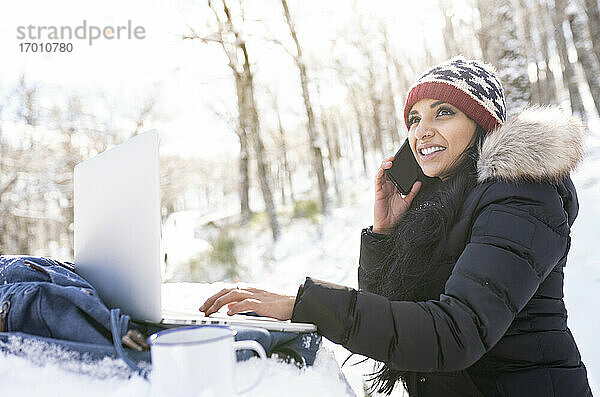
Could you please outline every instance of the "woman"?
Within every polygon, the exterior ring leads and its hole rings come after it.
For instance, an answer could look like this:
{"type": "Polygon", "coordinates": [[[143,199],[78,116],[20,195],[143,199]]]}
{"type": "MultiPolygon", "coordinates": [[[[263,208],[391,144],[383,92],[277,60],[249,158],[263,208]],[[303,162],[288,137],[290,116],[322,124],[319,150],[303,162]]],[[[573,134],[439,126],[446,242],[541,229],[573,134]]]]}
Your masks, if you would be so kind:
{"type": "Polygon", "coordinates": [[[569,174],[582,157],[584,129],[579,122],[552,108],[532,108],[505,122],[506,107],[502,87],[494,72],[480,62],[454,58],[425,72],[409,92],[404,111],[411,149],[426,176],[435,177],[432,183],[416,182],[408,196],[402,198],[382,171],[392,165],[385,160],[375,178],[374,225],[363,230],[358,273],[360,291],[308,278],[293,298],[255,289],[226,289],[210,298],[199,309],[208,315],[228,304],[230,314],[251,310],[266,316],[316,324],[322,336],[383,363],[376,375],[374,387],[389,394],[399,379],[413,396],[591,396],[586,370],[567,324],[563,296],[563,271],[570,245],[570,230],[578,211],[577,195],[569,174]]]}

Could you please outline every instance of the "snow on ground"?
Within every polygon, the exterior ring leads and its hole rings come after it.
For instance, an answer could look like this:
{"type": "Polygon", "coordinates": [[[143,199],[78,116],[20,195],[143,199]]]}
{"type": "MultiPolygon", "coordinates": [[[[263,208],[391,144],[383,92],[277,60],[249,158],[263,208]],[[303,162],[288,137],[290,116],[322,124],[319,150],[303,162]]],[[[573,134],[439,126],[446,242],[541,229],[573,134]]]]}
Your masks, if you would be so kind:
{"type": "MultiPolygon", "coordinates": [[[[272,290],[294,294],[306,275],[355,287],[361,229],[372,222],[372,183],[369,179],[351,182],[352,188],[346,188],[343,203],[333,208],[330,215],[319,223],[301,219],[284,226],[281,241],[272,248],[268,231],[249,230],[244,239],[246,243],[239,250],[238,257],[246,282],[272,290]]],[[[599,241],[598,225],[600,221],[600,183],[596,173],[600,165],[600,152],[596,149],[594,158],[588,157],[572,176],[579,193],[580,211],[572,231],[572,246],[565,272],[565,300],[569,315],[568,321],[588,370],[588,375],[594,394],[600,394],[600,347],[596,336],[600,327],[600,305],[595,293],[600,285],[600,260],[595,250],[599,241]]],[[[87,396],[105,395],[108,391],[114,396],[149,396],[149,385],[138,376],[124,377],[127,372],[119,361],[107,360],[77,372],[77,363],[69,364],[69,360],[49,361],[40,366],[40,360],[28,360],[18,357],[2,355],[0,359],[0,376],[3,394],[26,396],[40,395],[57,396],[81,395],[84,389],[87,396]]],[[[267,360],[267,375],[259,387],[247,395],[256,396],[346,395],[346,382],[338,378],[339,367],[350,353],[345,349],[326,341],[313,368],[302,369],[273,360],[267,360]]],[[[164,291],[164,301],[166,308],[177,306],[196,310],[203,297],[194,295],[192,284],[169,284],[164,291]]],[[[361,360],[361,356],[354,356],[341,369],[356,395],[362,396],[365,377],[372,369],[372,360],[352,366],[361,360]]],[[[251,379],[258,365],[266,365],[255,359],[237,365],[239,380],[251,379]]],[[[403,392],[397,388],[393,395],[400,396],[403,392]]],[[[600,147],[595,141],[592,147],[600,147]]]]}
{"type": "MultiPolygon", "coordinates": [[[[0,376],[2,380],[2,394],[13,396],[34,396],[43,395],[51,397],[74,396],[82,395],[84,389],[86,396],[106,396],[108,392],[113,397],[151,396],[151,386],[145,379],[131,372],[121,360],[107,359],[93,363],[74,360],[71,353],[53,352],[49,355],[36,352],[29,355],[29,360],[21,357],[11,356],[0,353],[0,376]]],[[[313,366],[300,369],[294,365],[273,359],[268,359],[264,362],[257,358],[238,363],[235,369],[236,382],[242,387],[253,383],[264,367],[264,375],[257,386],[244,395],[249,397],[310,396],[351,396],[352,392],[343,378],[339,377],[339,367],[333,355],[326,348],[319,351],[313,366]]],[[[204,397],[221,397],[219,393],[198,393],[204,397]]]]}
{"type": "Polygon", "coordinates": [[[580,207],[580,211],[571,231],[572,244],[565,269],[564,296],[565,303],[568,313],[568,325],[572,332],[580,350],[583,361],[588,369],[588,376],[594,395],[600,395],[600,345],[598,341],[598,333],[600,329],[600,302],[598,298],[598,292],[600,285],[600,257],[597,253],[597,248],[600,241],[600,180],[597,173],[600,168],[600,156],[596,155],[596,159],[587,159],[572,177],[577,188],[580,207]]]}

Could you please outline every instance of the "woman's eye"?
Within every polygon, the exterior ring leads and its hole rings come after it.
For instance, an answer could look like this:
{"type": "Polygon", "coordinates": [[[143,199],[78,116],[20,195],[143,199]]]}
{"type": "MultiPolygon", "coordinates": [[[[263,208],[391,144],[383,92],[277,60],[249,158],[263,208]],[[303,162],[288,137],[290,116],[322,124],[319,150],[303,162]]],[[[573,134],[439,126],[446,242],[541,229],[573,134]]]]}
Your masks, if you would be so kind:
{"type": "Polygon", "coordinates": [[[439,115],[437,116],[452,115],[456,113],[451,110],[452,109],[444,108],[439,108],[437,114],[439,115]]]}
{"type": "Polygon", "coordinates": [[[419,121],[419,118],[413,116],[408,119],[408,127],[409,127],[415,122],[419,121]]]}

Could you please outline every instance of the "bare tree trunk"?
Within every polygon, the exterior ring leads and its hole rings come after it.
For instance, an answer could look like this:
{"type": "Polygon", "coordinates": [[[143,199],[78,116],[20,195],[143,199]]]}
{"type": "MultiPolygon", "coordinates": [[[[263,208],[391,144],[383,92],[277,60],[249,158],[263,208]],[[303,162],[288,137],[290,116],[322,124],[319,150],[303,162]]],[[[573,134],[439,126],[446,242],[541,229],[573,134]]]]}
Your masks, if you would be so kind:
{"type": "MultiPolygon", "coordinates": [[[[289,164],[287,152],[287,147],[284,129],[282,124],[280,112],[276,97],[273,95],[273,106],[277,117],[279,137],[279,144],[281,151],[281,155],[283,159],[284,173],[288,184],[291,202],[295,204],[296,200],[294,195],[293,184],[291,174],[291,170],[289,164]]],[[[283,182],[282,184],[282,190],[283,188],[283,182]]]]}
{"type": "Polygon", "coordinates": [[[587,34],[587,27],[584,18],[584,14],[575,1],[571,0],[569,4],[569,11],[567,16],[571,29],[573,40],[577,53],[578,58],[581,63],[597,112],[600,116],[600,67],[590,45],[590,41],[587,34]]]}
{"type": "MultiPolygon", "coordinates": [[[[346,77],[343,63],[338,60],[336,62],[336,69],[338,73],[340,81],[346,89],[347,93],[347,99],[356,118],[356,125],[359,138],[360,153],[362,162],[363,174],[367,177],[367,160],[366,156],[367,152],[367,147],[364,136],[364,127],[361,108],[358,97],[357,90],[346,77]]],[[[348,126],[347,122],[344,124],[348,127],[344,129],[349,134],[349,140],[354,140],[354,133],[355,130],[353,126],[348,126]]]]}
{"type": "Polygon", "coordinates": [[[517,31],[520,25],[522,38],[519,40],[526,58],[527,67],[532,64],[535,66],[535,81],[530,81],[530,85],[531,103],[542,103],[542,89],[540,81],[540,70],[537,57],[538,52],[535,46],[534,37],[532,31],[532,22],[530,16],[530,4],[531,0],[517,0],[513,2],[515,6],[515,19],[520,22],[516,23],[517,31]]]}
{"type": "Polygon", "coordinates": [[[303,98],[307,117],[307,123],[309,140],[311,147],[313,170],[317,175],[321,204],[322,213],[327,215],[328,211],[327,181],[325,177],[324,167],[322,153],[320,146],[321,144],[316,126],[308,85],[308,76],[302,53],[302,49],[298,39],[297,35],[289,10],[286,0],[281,0],[286,21],[291,35],[295,44],[296,52],[294,59],[299,71],[303,98]]]}
{"type": "Polygon", "coordinates": [[[366,160],[367,149],[364,134],[364,126],[362,118],[362,114],[358,103],[358,99],[356,98],[354,93],[351,94],[351,100],[354,111],[357,121],[359,140],[361,152],[361,156],[363,168],[364,175],[367,176],[367,158],[366,160]]]}
{"type": "MultiPolygon", "coordinates": [[[[11,247],[13,250],[12,254],[30,254],[32,249],[31,241],[34,234],[31,220],[28,216],[33,209],[31,195],[27,192],[20,194],[21,200],[12,208],[8,208],[8,214],[13,220],[15,226],[9,229],[9,233],[13,234],[11,247]]],[[[40,124],[40,116],[39,93],[36,86],[29,86],[26,81],[23,74],[18,82],[17,95],[19,100],[18,117],[28,126],[35,127],[40,124]]],[[[32,172],[29,163],[33,152],[29,152],[23,149],[13,152],[8,155],[14,160],[12,166],[14,174],[32,172]]],[[[9,184],[16,187],[18,182],[15,178],[15,184],[9,184]]]]}
{"type": "Polygon", "coordinates": [[[132,136],[138,135],[143,127],[146,121],[151,120],[156,106],[156,101],[154,97],[149,97],[143,104],[136,116],[134,121],[136,125],[135,129],[132,134],[132,136]]]}
{"type": "Polygon", "coordinates": [[[548,104],[552,104],[557,102],[556,87],[556,80],[551,68],[550,67],[550,61],[549,48],[548,44],[550,39],[547,30],[549,26],[556,30],[547,12],[547,7],[542,7],[539,0],[534,0],[534,8],[538,18],[534,18],[537,32],[538,32],[540,45],[541,55],[543,59],[543,65],[542,69],[543,77],[542,102],[548,104]]]}
{"type": "MultiPolygon", "coordinates": [[[[339,162],[341,157],[340,142],[340,135],[338,122],[339,118],[338,119],[338,114],[337,112],[331,116],[331,121],[330,125],[331,127],[329,131],[332,143],[333,152],[332,152],[334,163],[338,169],[342,171],[341,174],[341,179],[342,181],[344,176],[343,169],[339,169],[339,162]]],[[[339,177],[340,172],[336,173],[339,177]]]]}
{"type": "Polygon", "coordinates": [[[491,63],[496,67],[504,88],[508,115],[515,114],[522,110],[530,103],[531,97],[527,66],[527,62],[520,49],[514,15],[514,11],[509,0],[479,0],[477,4],[481,18],[481,28],[478,35],[485,61],[491,63]]]}
{"type": "MultiPolygon", "coordinates": [[[[374,145],[378,152],[383,156],[385,152],[384,148],[383,137],[380,112],[381,114],[381,100],[374,87],[375,80],[374,79],[369,79],[370,85],[369,94],[369,98],[371,103],[372,109],[371,116],[372,123],[374,130],[374,145]]],[[[369,74],[372,75],[374,71],[370,70],[369,74]]]]}
{"type": "Polygon", "coordinates": [[[569,60],[566,40],[563,28],[565,5],[565,0],[555,0],[554,8],[551,14],[554,26],[556,27],[554,30],[555,40],[562,65],[563,82],[566,83],[569,93],[572,112],[575,115],[585,121],[586,117],[582,99],[577,82],[577,80],[573,66],[569,60]]]}
{"type": "Polygon", "coordinates": [[[383,139],[383,130],[381,120],[381,100],[380,95],[377,90],[377,79],[375,70],[376,66],[372,56],[371,49],[359,44],[359,49],[363,54],[367,61],[368,77],[368,86],[367,90],[370,104],[371,104],[371,120],[373,127],[374,134],[373,138],[374,146],[383,158],[384,152],[385,154],[383,139]]]}
{"type": "MultiPolygon", "coordinates": [[[[278,240],[280,233],[280,229],[270,184],[269,168],[265,164],[265,153],[260,131],[260,123],[254,93],[254,83],[246,44],[241,34],[235,27],[230,10],[225,0],[221,0],[225,21],[220,17],[219,12],[213,1],[209,0],[209,5],[217,21],[219,39],[199,37],[194,31],[192,35],[183,38],[200,39],[206,42],[216,42],[220,44],[229,60],[229,66],[233,73],[235,78],[238,102],[240,137],[245,133],[254,151],[257,165],[257,174],[274,241],[278,240]],[[234,40],[227,36],[234,36],[234,40]]],[[[243,166],[247,170],[247,164],[241,159],[240,171],[244,172],[243,166]]],[[[247,146],[241,154],[242,159],[248,154],[247,146]]],[[[243,191],[241,202],[246,202],[243,191]]],[[[241,175],[244,184],[244,174],[241,175]]],[[[243,185],[241,190],[245,190],[243,185]]]]}
{"type": "MultiPolygon", "coordinates": [[[[220,45],[228,59],[228,65],[232,72],[235,83],[237,99],[238,119],[237,126],[233,128],[239,139],[240,145],[240,154],[238,166],[239,172],[239,182],[240,212],[242,225],[247,224],[251,214],[249,203],[249,191],[250,187],[249,168],[250,157],[249,132],[246,98],[243,69],[238,58],[238,50],[237,41],[227,40],[228,36],[235,33],[232,25],[226,22],[219,16],[219,12],[212,0],[210,0],[208,4],[214,15],[217,22],[217,38],[209,37],[201,37],[192,29],[191,34],[182,36],[183,39],[198,39],[205,43],[216,43],[220,45]]],[[[223,2],[223,9],[226,15],[226,19],[230,18],[230,12],[226,4],[223,2]]]]}
{"type": "Polygon", "coordinates": [[[461,14],[458,20],[458,24],[454,25],[455,35],[459,46],[459,50],[466,58],[483,59],[483,57],[480,44],[478,40],[473,40],[473,38],[478,38],[479,35],[476,26],[480,18],[478,11],[477,2],[480,0],[466,0],[465,3],[471,11],[464,14],[461,14]]]}
{"type": "MultiPolygon", "coordinates": [[[[259,128],[256,124],[253,126],[252,141],[257,160],[257,169],[261,190],[265,204],[265,208],[268,216],[274,242],[278,240],[280,236],[280,229],[272,192],[270,186],[270,173],[265,160],[265,150],[260,133],[259,128]]],[[[258,122],[258,118],[253,115],[254,123],[258,122]]]]}
{"type": "Polygon", "coordinates": [[[276,168],[276,178],[279,190],[280,190],[281,204],[286,207],[287,202],[287,198],[285,184],[286,184],[285,177],[285,171],[282,164],[277,163],[275,164],[276,168]]]}
{"type": "MultiPolygon", "coordinates": [[[[74,169],[75,165],[80,161],[79,157],[70,156],[63,165],[63,170],[70,176],[65,180],[59,181],[57,183],[66,202],[66,205],[62,206],[61,210],[64,221],[62,225],[61,224],[63,231],[67,233],[69,244],[69,256],[74,257],[74,204],[73,180],[69,171],[74,169]]],[[[75,132],[74,128],[69,128],[66,132],[67,139],[64,140],[63,149],[64,153],[76,153],[75,148],[71,145],[73,133],[75,132]]]]}
{"type": "Polygon", "coordinates": [[[443,13],[445,20],[445,25],[443,30],[444,42],[446,53],[447,58],[455,56],[459,54],[459,47],[455,35],[454,27],[452,21],[452,17],[454,13],[454,9],[451,2],[446,0],[442,0],[439,5],[443,13]]]}
{"type": "Polygon", "coordinates": [[[589,29],[594,52],[598,60],[600,60],[600,14],[597,0],[585,0],[585,5],[588,18],[588,25],[589,29]]]}
{"type": "Polygon", "coordinates": [[[234,76],[237,96],[238,118],[238,129],[236,129],[240,144],[240,153],[238,166],[239,168],[239,182],[240,206],[241,224],[246,225],[249,221],[251,214],[249,203],[250,177],[249,178],[250,155],[250,149],[249,138],[250,128],[248,124],[248,105],[245,91],[246,89],[243,74],[239,72],[237,62],[237,56],[234,60],[231,54],[229,66],[234,76]]]}
{"type": "Polygon", "coordinates": [[[397,110],[391,78],[390,65],[386,63],[386,73],[387,93],[388,107],[389,109],[388,114],[388,118],[390,122],[391,128],[389,128],[389,133],[393,147],[399,147],[400,143],[400,139],[399,136],[400,132],[401,124],[398,119],[397,110]]]}
{"type": "Polygon", "coordinates": [[[260,130],[260,125],[256,103],[255,101],[253,76],[250,67],[249,58],[245,43],[238,37],[238,44],[243,54],[244,63],[243,64],[246,87],[244,91],[246,96],[247,114],[249,117],[249,122],[253,147],[257,164],[257,169],[260,186],[274,241],[278,240],[280,236],[280,228],[273,198],[273,195],[270,186],[269,169],[266,164],[265,152],[260,130]]]}
{"type": "MultiPolygon", "coordinates": [[[[241,123],[242,117],[237,117],[240,121],[239,129],[237,132],[240,144],[240,155],[238,163],[239,175],[240,212],[241,216],[241,224],[244,225],[248,223],[251,215],[249,204],[249,191],[250,187],[249,176],[249,160],[250,162],[248,139],[246,129],[246,127],[241,123]]],[[[245,111],[238,105],[238,110],[240,112],[245,111]]],[[[240,100],[238,96],[238,103],[240,105],[240,100]]],[[[241,94],[240,90],[237,91],[241,94]]]]}
{"type": "Polygon", "coordinates": [[[402,65],[396,57],[392,57],[392,59],[398,80],[400,84],[400,88],[403,93],[403,97],[406,95],[411,85],[411,84],[407,76],[406,67],[402,65]]]}
{"type": "Polygon", "coordinates": [[[343,172],[342,176],[342,180],[349,178],[353,180],[357,177],[357,172],[354,172],[355,166],[356,163],[360,162],[359,157],[361,156],[356,156],[354,149],[356,147],[355,142],[356,136],[355,131],[355,127],[353,118],[343,116],[339,114],[336,120],[336,128],[338,136],[338,144],[339,154],[337,158],[338,164],[341,164],[341,168],[343,172]]]}
{"type": "Polygon", "coordinates": [[[388,112],[388,117],[391,124],[390,135],[391,141],[394,147],[398,147],[400,142],[399,135],[400,123],[397,114],[397,109],[392,81],[392,74],[390,68],[390,60],[392,56],[386,29],[383,26],[382,33],[382,45],[386,61],[385,69],[386,67],[386,91],[389,111],[388,112]]]}
{"type": "Polygon", "coordinates": [[[18,93],[21,98],[21,106],[18,111],[18,116],[28,125],[33,126],[37,126],[39,122],[39,98],[37,86],[28,86],[25,80],[25,76],[21,75],[18,88],[18,93]]]}
{"type": "Polygon", "coordinates": [[[341,201],[341,193],[339,187],[337,173],[337,169],[334,156],[334,151],[331,136],[325,115],[325,111],[323,108],[321,111],[321,117],[322,129],[325,136],[328,152],[328,160],[330,168],[332,172],[334,188],[336,193],[336,196],[338,203],[341,201]]]}
{"type": "Polygon", "coordinates": [[[251,214],[249,203],[249,197],[250,183],[249,172],[250,154],[248,116],[245,116],[247,109],[245,90],[245,83],[242,75],[238,70],[235,64],[230,62],[230,67],[233,73],[235,81],[237,99],[238,115],[238,126],[235,131],[240,143],[240,153],[238,162],[239,176],[239,188],[240,206],[241,224],[246,225],[249,221],[251,214]]]}
{"type": "MultiPolygon", "coordinates": [[[[18,234],[17,245],[17,251],[15,252],[21,255],[25,254],[26,255],[31,254],[30,250],[31,250],[30,238],[31,234],[30,230],[31,228],[31,220],[25,217],[19,216],[16,217],[17,223],[17,227],[14,232],[18,234]]],[[[31,207],[29,198],[24,201],[24,209],[30,209],[31,207]]]]}
{"type": "Polygon", "coordinates": [[[59,189],[63,199],[66,204],[61,206],[61,210],[63,217],[63,221],[61,227],[68,237],[69,255],[74,258],[74,198],[72,172],[76,164],[83,160],[77,153],[77,149],[73,145],[73,138],[76,133],[76,127],[85,114],[79,97],[71,97],[68,102],[66,113],[66,124],[63,124],[63,120],[57,120],[58,128],[66,139],[63,140],[62,147],[62,151],[65,155],[64,160],[61,162],[58,174],[68,176],[56,180],[56,184],[59,189]]]}
{"type": "Polygon", "coordinates": [[[230,63],[230,67],[234,76],[237,96],[238,118],[238,123],[239,127],[236,130],[239,140],[240,146],[240,153],[238,165],[239,169],[239,183],[240,205],[241,224],[246,225],[250,219],[251,213],[249,202],[250,179],[249,177],[250,153],[249,134],[250,128],[248,122],[246,97],[245,90],[245,83],[243,80],[243,75],[238,71],[236,66],[230,63]]]}

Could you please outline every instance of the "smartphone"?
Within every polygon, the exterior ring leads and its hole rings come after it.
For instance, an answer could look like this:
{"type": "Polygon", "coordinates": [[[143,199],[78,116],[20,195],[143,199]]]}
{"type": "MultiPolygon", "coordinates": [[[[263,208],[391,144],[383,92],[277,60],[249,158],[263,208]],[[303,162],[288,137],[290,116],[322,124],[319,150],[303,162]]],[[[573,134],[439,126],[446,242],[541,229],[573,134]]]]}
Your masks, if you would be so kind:
{"type": "Polygon", "coordinates": [[[430,179],[423,173],[412,152],[409,142],[407,138],[395,155],[392,163],[392,167],[384,170],[385,173],[396,187],[403,195],[407,195],[410,191],[414,183],[418,180],[425,184],[430,179]]]}

